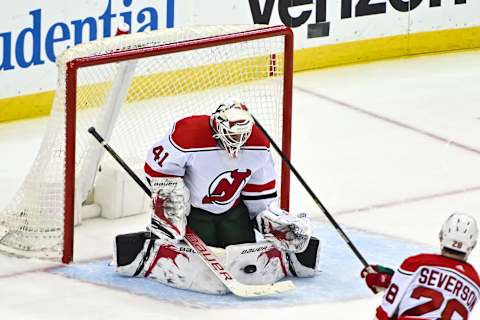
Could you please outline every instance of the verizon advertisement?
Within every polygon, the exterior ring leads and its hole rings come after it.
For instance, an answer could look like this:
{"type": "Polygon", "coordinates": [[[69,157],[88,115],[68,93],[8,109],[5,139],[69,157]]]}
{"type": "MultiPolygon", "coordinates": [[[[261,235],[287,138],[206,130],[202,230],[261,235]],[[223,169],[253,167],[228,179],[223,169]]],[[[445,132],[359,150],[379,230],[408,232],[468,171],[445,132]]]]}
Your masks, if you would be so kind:
{"type": "Polygon", "coordinates": [[[480,1],[474,0],[253,0],[105,0],[86,0],[72,1],[52,0],[41,2],[30,0],[3,3],[0,25],[0,99],[54,90],[56,82],[55,57],[65,49],[80,43],[111,36],[120,24],[125,23],[131,26],[132,33],[190,25],[233,24],[284,24],[294,28],[296,49],[321,46],[331,44],[429,31],[475,27],[480,25],[480,1]]]}

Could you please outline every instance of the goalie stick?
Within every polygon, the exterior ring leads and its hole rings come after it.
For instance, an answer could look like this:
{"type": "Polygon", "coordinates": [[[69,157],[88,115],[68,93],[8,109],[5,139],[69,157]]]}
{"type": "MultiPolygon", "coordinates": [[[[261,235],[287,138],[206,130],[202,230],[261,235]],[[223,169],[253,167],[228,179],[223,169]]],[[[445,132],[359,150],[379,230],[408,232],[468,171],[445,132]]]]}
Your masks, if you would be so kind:
{"type": "MultiPolygon", "coordinates": [[[[294,289],[295,287],[292,281],[283,281],[272,284],[260,285],[248,285],[238,282],[224,267],[215,255],[195,232],[187,225],[184,240],[201,258],[204,262],[223,284],[234,294],[238,296],[247,298],[252,297],[262,296],[286,292],[294,289]]],[[[90,127],[88,131],[108,152],[134,180],[144,191],[151,198],[151,190],[145,184],[120,157],[94,128],[90,127]]]]}
{"type": "MultiPolygon", "coordinates": [[[[309,194],[325,215],[332,224],[341,237],[351,249],[356,256],[367,270],[372,273],[375,273],[375,271],[368,263],[356,247],[336,221],[319,199],[290,161],[287,157],[278,146],[273,139],[253,115],[252,116],[255,123],[259,128],[286,164],[309,194]]],[[[383,291],[383,289],[379,287],[373,287],[374,292],[377,293],[383,291]]]]}
{"type": "Polygon", "coordinates": [[[252,116],[256,124],[265,136],[270,142],[273,147],[281,157],[299,181],[332,224],[336,230],[351,249],[363,265],[364,267],[368,267],[370,265],[368,263],[355,246],[345,233],[332,216],[324,206],[319,199],[312,190],[286,156],[274,141],[268,133],[253,115],[252,116]]]}

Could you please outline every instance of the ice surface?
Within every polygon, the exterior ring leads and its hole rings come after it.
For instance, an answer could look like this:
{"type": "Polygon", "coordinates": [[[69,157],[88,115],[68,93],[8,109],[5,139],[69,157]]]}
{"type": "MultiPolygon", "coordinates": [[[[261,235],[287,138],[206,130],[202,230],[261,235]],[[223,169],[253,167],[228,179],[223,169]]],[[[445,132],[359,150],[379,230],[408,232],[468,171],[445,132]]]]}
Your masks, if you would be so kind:
{"type": "MultiPolygon", "coordinates": [[[[63,267],[51,269],[50,272],[83,281],[114,288],[164,301],[200,308],[213,308],[222,309],[229,308],[287,307],[292,304],[299,305],[314,304],[371,297],[370,291],[363,285],[357,271],[362,268],[361,264],[351,251],[346,249],[346,245],[341,239],[331,225],[322,223],[315,223],[314,233],[322,242],[320,265],[321,272],[319,276],[312,279],[306,279],[290,278],[297,287],[295,291],[273,296],[251,299],[240,298],[230,294],[219,296],[197,293],[171,288],[151,279],[125,277],[114,273],[114,267],[108,265],[110,260],[100,260],[63,267]]],[[[437,248],[353,229],[344,230],[361,252],[368,254],[367,259],[396,268],[404,258],[419,252],[436,252],[437,248]]]]}
{"type": "MultiPolygon", "coordinates": [[[[368,261],[395,266],[406,255],[436,249],[438,231],[443,220],[454,210],[469,213],[480,219],[480,89],[480,50],[424,56],[333,68],[296,74],[294,81],[293,140],[293,163],[339,223],[344,226],[368,261]]],[[[240,301],[232,296],[216,297],[187,293],[165,287],[148,280],[124,279],[102,283],[116,278],[107,264],[113,234],[138,230],[145,225],[146,217],[140,216],[114,221],[87,221],[76,229],[76,263],[64,268],[44,261],[12,258],[0,255],[0,314],[2,319],[182,319],[360,319],[371,319],[381,297],[370,294],[357,277],[362,267],[330,225],[326,224],[322,212],[293,177],[291,193],[292,211],[310,211],[317,222],[316,232],[323,242],[320,277],[313,280],[296,280],[298,290],[280,297],[250,302],[240,301]]],[[[36,154],[47,120],[41,119],[0,124],[0,208],[7,204],[24,177],[36,154]]],[[[471,255],[473,265],[480,266],[480,248],[471,255]]],[[[472,319],[479,319],[479,311],[475,310],[472,319]]]]}

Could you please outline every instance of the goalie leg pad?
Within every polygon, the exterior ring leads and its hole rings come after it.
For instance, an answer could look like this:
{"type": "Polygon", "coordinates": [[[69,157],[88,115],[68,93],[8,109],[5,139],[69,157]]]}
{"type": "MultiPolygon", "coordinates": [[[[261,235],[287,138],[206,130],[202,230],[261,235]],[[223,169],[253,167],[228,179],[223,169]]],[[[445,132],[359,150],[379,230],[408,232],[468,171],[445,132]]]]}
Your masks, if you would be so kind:
{"type": "Polygon", "coordinates": [[[121,267],[130,265],[136,259],[139,254],[143,249],[146,241],[150,239],[150,232],[138,232],[127,234],[117,235],[115,239],[114,253],[115,257],[115,264],[117,267],[121,267]]]}
{"type": "Polygon", "coordinates": [[[150,237],[150,233],[146,232],[133,233],[135,234],[120,235],[116,237],[114,253],[116,269],[117,273],[127,276],[149,277],[169,286],[177,288],[212,294],[225,294],[229,292],[228,290],[194,251],[187,245],[181,242],[176,244],[169,240],[162,238],[150,237]]]}
{"type": "Polygon", "coordinates": [[[319,263],[321,247],[320,244],[320,240],[312,236],[309,242],[307,248],[303,252],[299,253],[287,253],[287,258],[289,267],[289,271],[292,276],[299,277],[312,277],[316,275],[319,271],[319,263]]]}
{"type": "Polygon", "coordinates": [[[306,249],[300,253],[287,252],[276,248],[275,245],[267,241],[235,245],[231,245],[226,248],[226,267],[239,282],[246,284],[269,284],[274,283],[287,276],[302,277],[312,277],[317,275],[319,271],[320,247],[320,240],[314,237],[311,237],[306,249]]]}
{"type": "Polygon", "coordinates": [[[285,277],[288,276],[288,264],[285,252],[278,249],[271,243],[266,241],[255,243],[250,243],[226,246],[226,267],[232,274],[235,279],[244,284],[272,284],[285,277]]]}

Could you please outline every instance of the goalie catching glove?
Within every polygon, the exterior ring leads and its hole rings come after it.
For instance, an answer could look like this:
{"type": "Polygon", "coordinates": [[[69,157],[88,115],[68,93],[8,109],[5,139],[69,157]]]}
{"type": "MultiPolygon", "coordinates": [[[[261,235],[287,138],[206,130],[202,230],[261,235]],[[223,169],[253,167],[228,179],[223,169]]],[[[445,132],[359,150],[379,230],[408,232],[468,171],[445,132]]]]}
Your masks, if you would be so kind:
{"type": "Polygon", "coordinates": [[[307,247],[312,233],[310,220],[306,213],[295,214],[289,213],[279,208],[275,203],[271,203],[266,210],[262,211],[256,216],[256,220],[259,230],[263,235],[266,240],[270,242],[276,247],[287,252],[299,253],[304,251],[307,247]]]}
{"type": "Polygon", "coordinates": [[[155,177],[150,179],[152,194],[152,215],[150,231],[157,237],[162,238],[166,236],[171,239],[180,240],[184,238],[187,221],[187,217],[190,212],[190,193],[184,182],[182,177],[155,177]]]}

